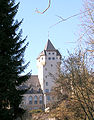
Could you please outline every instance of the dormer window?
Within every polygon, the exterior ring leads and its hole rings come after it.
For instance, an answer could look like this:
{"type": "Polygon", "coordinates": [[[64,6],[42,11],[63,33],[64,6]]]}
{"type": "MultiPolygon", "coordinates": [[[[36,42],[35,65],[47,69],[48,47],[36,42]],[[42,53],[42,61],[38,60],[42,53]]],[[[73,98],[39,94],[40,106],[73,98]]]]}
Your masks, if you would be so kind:
{"type": "Polygon", "coordinates": [[[32,94],[34,91],[33,87],[31,90],[32,94]]]}
{"type": "Polygon", "coordinates": [[[38,91],[38,93],[41,93],[41,88],[39,88],[38,91]]]}

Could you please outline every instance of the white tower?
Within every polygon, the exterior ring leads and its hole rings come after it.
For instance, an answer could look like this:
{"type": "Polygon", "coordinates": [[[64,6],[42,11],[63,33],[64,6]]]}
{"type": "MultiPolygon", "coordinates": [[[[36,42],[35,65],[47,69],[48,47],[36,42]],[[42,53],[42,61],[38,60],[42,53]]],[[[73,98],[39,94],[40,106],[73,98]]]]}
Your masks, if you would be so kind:
{"type": "Polygon", "coordinates": [[[51,42],[52,41],[48,40],[46,45],[44,49],[40,54],[37,59],[38,75],[39,80],[41,87],[42,91],[43,89],[44,97],[44,101],[45,107],[47,103],[50,102],[51,99],[50,94],[51,90],[54,85],[54,79],[55,81],[54,76],[55,78],[58,77],[58,65],[60,65],[61,59],[61,55],[57,49],[55,49],[55,48],[51,42]]]}

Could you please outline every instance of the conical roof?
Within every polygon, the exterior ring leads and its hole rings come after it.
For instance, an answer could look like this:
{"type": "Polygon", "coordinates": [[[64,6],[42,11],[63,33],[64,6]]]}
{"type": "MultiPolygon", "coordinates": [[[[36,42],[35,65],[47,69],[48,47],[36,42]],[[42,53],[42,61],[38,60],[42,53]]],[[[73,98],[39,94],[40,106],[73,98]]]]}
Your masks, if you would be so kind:
{"type": "Polygon", "coordinates": [[[55,48],[49,39],[48,39],[47,43],[44,49],[45,50],[57,50],[55,48]]]}

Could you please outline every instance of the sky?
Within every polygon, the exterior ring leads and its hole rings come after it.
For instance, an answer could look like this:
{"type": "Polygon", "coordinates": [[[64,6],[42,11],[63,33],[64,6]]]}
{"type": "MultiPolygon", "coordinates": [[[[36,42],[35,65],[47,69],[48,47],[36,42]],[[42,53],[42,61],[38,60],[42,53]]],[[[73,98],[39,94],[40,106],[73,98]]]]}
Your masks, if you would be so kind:
{"type": "Polygon", "coordinates": [[[35,75],[39,74],[37,72],[36,59],[42,50],[44,50],[45,44],[46,44],[48,39],[51,41],[55,48],[59,50],[63,57],[68,55],[67,50],[71,51],[69,52],[74,52],[74,51],[77,46],[77,39],[79,38],[79,34],[80,30],[79,30],[81,22],[80,16],[77,16],[62,22],[56,25],[54,25],[54,24],[60,21],[61,19],[57,16],[61,16],[63,18],[67,18],[70,16],[80,13],[81,10],[83,6],[82,5],[82,0],[52,0],[50,8],[43,14],[40,14],[35,12],[36,8],[41,11],[41,12],[47,8],[48,4],[48,0],[16,0],[17,4],[19,1],[20,3],[17,15],[16,16],[16,20],[17,18],[19,22],[22,19],[24,19],[22,24],[19,28],[23,30],[22,37],[23,38],[25,38],[27,35],[27,40],[25,41],[30,43],[29,44],[25,52],[25,57],[24,55],[25,63],[30,62],[29,66],[28,67],[25,72],[26,73],[32,70],[32,74],[35,75]],[[53,25],[53,27],[49,27],[53,25]]]}

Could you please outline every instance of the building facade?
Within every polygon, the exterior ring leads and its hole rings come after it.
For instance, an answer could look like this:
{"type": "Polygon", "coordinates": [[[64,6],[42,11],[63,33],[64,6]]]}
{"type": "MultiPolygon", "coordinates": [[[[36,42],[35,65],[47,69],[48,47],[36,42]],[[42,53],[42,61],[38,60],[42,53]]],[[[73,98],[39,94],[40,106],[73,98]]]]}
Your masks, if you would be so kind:
{"type": "Polygon", "coordinates": [[[31,88],[30,89],[24,96],[23,101],[24,106],[27,110],[27,108],[31,110],[34,109],[42,109],[46,108],[48,104],[52,101],[51,94],[50,94],[53,87],[55,83],[55,80],[58,76],[58,67],[60,66],[61,60],[61,56],[60,52],[56,49],[55,48],[51,42],[52,41],[48,40],[46,45],[44,49],[39,55],[37,59],[37,65],[38,71],[38,75],[32,75],[30,79],[28,80],[26,84],[26,85],[31,88]]]}

